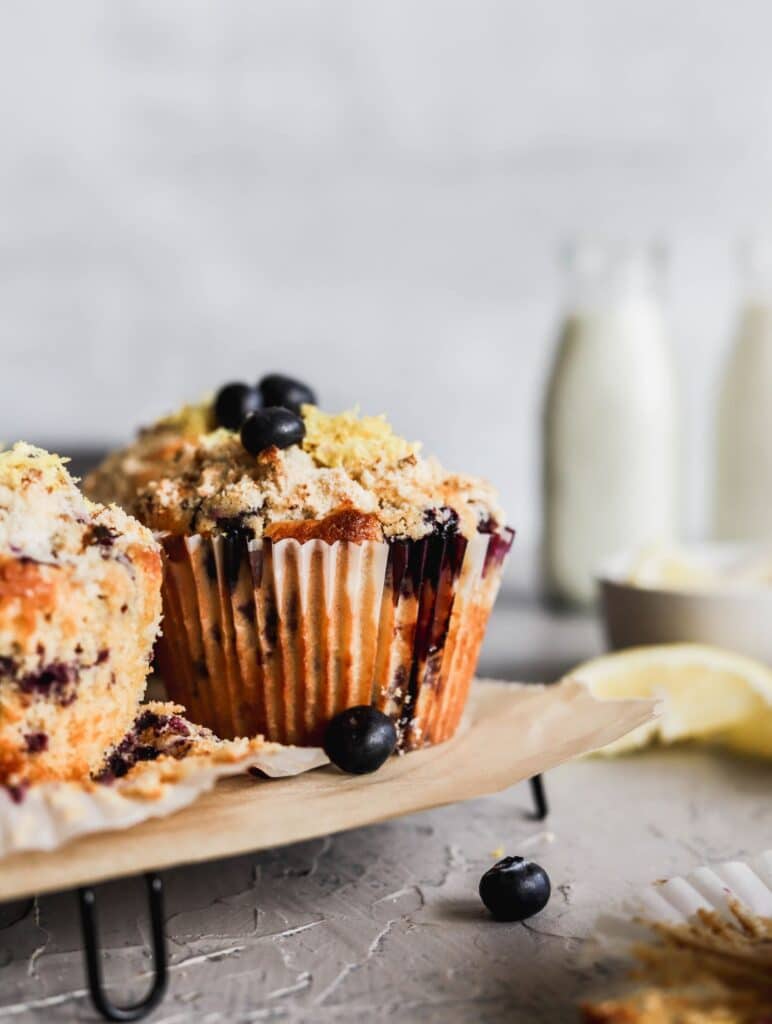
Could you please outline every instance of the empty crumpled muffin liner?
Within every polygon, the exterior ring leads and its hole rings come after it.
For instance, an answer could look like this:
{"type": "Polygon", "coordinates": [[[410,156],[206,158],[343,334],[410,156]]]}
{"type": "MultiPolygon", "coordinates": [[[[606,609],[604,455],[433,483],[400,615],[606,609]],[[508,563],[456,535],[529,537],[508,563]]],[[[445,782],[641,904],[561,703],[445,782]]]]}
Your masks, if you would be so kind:
{"type": "Polygon", "coordinates": [[[732,906],[737,903],[759,918],[772,918],[772,848],[746,861],[730,861],[710,866],[702,866],[685,875],[653,883],[625,904],[616,912],[603,913],[596,922],[595,938],[602,947],[617,953],[627,953],[631,945],[651,937],[649,924],[655,922],[676,925],[688,924],[701,910],[729,922],[734,916],[732,906]]]}
{"type": "Polygon", "coordinates": [[[504,534],[481,534],[468,540],[458,534],[397,542],[251,541],[236,533],[162,538],[165,552],[163,636],[157,647],[157,663],[171,698],[187,706],[190,717],[225,737],[262,734],[269,740],[300,745],[320,743],[329,718],[351,706],[372,704],[391,716],[397,726],[400,749],[407,750],[450,739],[461,720],[488,619],[500,582],[502,565],[514,535],[509,530],[504,534]]]}

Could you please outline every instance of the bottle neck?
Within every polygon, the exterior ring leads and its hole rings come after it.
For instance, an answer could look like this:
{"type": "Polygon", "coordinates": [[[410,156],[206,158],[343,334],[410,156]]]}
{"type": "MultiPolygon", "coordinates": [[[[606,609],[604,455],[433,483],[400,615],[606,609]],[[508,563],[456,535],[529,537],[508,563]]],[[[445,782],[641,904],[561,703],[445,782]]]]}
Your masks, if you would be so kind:
{"type": "Polygon", "coordinates": [[[740,278],[740,289],[743,300],[746,305],[772,306],[772,238],[755,238],[741,243],[738,253],[738,263],[740,278]]]}
{"type": "Polygon", "coordinates": [[[656,247],[635,247],[618,244],[582,243],[566,247],[563,256],[566,304],[567,309],[583,313],[597,313],[605,311],[630,311],[660,307],[663,301],[665,268],[664,252],[656,247]]]}

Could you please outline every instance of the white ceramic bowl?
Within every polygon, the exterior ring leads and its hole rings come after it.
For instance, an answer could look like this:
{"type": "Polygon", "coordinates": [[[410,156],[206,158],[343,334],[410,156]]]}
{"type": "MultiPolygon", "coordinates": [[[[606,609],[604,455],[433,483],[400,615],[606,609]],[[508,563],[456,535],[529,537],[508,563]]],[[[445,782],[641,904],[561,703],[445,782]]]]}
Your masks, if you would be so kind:
{"type": "MultiPolygon", "coordinates": [[[[615,649],[650,644],[685,642],[706,643],[736,651],[772,664],[772,585],[733,582],[724,588],[678,588],[639,585],[630,582],[631,570],[640,556],[636,553],[619,556],[609,561],[599,575],[602,611],[609,647],[615,649]]],[[[769,550],[736,545],[684,545],[683,554],[705,565],[722,571],[742,562],[769,556],[769,550]]]]}

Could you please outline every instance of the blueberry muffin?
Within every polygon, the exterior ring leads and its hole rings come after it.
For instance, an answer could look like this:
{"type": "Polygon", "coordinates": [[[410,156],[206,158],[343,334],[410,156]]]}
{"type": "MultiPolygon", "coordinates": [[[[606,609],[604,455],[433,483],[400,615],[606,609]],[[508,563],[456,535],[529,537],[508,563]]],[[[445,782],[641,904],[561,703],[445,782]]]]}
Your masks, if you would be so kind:
{"type": "MultiPolygon", "coordinates": [[[[477,478],[448,472],[394,432],[382,417],[326,414],[314,405],[296,401],[297,391],[282,403],[250,413],[237,431],[226,426],[182,439],[167,464],[155,466],[155,479],[133,480],[127,508],[161,537],[164,550],[164,635],[157,648],[158,663],[171,698],[187,706],[190,716],[224,737],[262,733],[270,740],[299,744],[318,743],[331,716],[359,703],[377,706],[395,719],[403,750],[442,741],[452,735],[460,720],[488,618],[512,538],[491,486],[477,478]]],[[[224,423],[222,391],[215,405],[214,419],[224,423]]],[[[124,464],[133,457],[129,448],[120,455],[124,464]]],[[[242,422],[236,407],[229,423],[242,422]]]]}
{"type": "Polygon", "coordinates": [[[106,750],[120,740],[131,724],[144,689],[150,656],[159,627],[161,608],[161,553],[152,533],[120,509],[94,504],[82,495],[59,457],[23,443],[0,453],[0,783],[12,787],[46,779],[81,779],[102,764],[106,750]]]}

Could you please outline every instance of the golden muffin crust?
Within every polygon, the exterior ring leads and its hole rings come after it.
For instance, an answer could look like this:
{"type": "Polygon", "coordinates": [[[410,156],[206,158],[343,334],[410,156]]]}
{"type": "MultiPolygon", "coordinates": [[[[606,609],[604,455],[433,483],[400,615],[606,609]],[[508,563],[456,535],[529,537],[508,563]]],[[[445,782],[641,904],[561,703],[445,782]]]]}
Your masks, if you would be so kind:
{"type": "MultiPolygon", "coordinates": [[[[302,444],[283,449],[272,447],[255,456],[245,450],[237,433],[224,429],[194,435],[188,413],[171,441],[168,425],[142,434],[135,445],[111,456],[87,482],[92,492],[114,497],[150,528],[177,534],[212,533],[237,529],[252,538],[291,536],[320,537],[319,528],[287,525],[322,520],[350,509],[368,518],[365,538],[361,518],[336,519],[335,538],[355,541],[396,538],[419,539],[451,522],[467,538],[482,528],[489,533],[504,527],[504,518],[491,485],[475,477],[448,473],[435,459],[421,457],[418,444],[408,442],[395,434],[383,416],[359,417],[354,411],[331,415],[307,404],[302,410],[306,433],[302,444]],[[343,528],[348,521],[352,533],[343,528]]],[[[197,406],[199,423],[208,419],[197,406]]]]}
{"type": "Polygon", "coordinates": [[[342,508],[319,520],[300,520],[271,523],[266,529],[264,535],[275,542],[287,539],[293,539],[301,543],[311,540],[321,540],[328,544],[332,544],[341,541],[356,543],[381,540],[382,536],[381,528],[377,516],[371,513],[364,513],[352,508],[342,508]]]}
{"type": "Polygon", "coordinates": [[[129,728],[144,689],[150,656],[160,621],[161,552],[150,531],[117,507],[103,507],[84,498],[59,457],[20,442],[0,455],[0,784],[15,786],[28,781],[81,778],[101,763],[106,749],[119,740],[129,728]]]}

